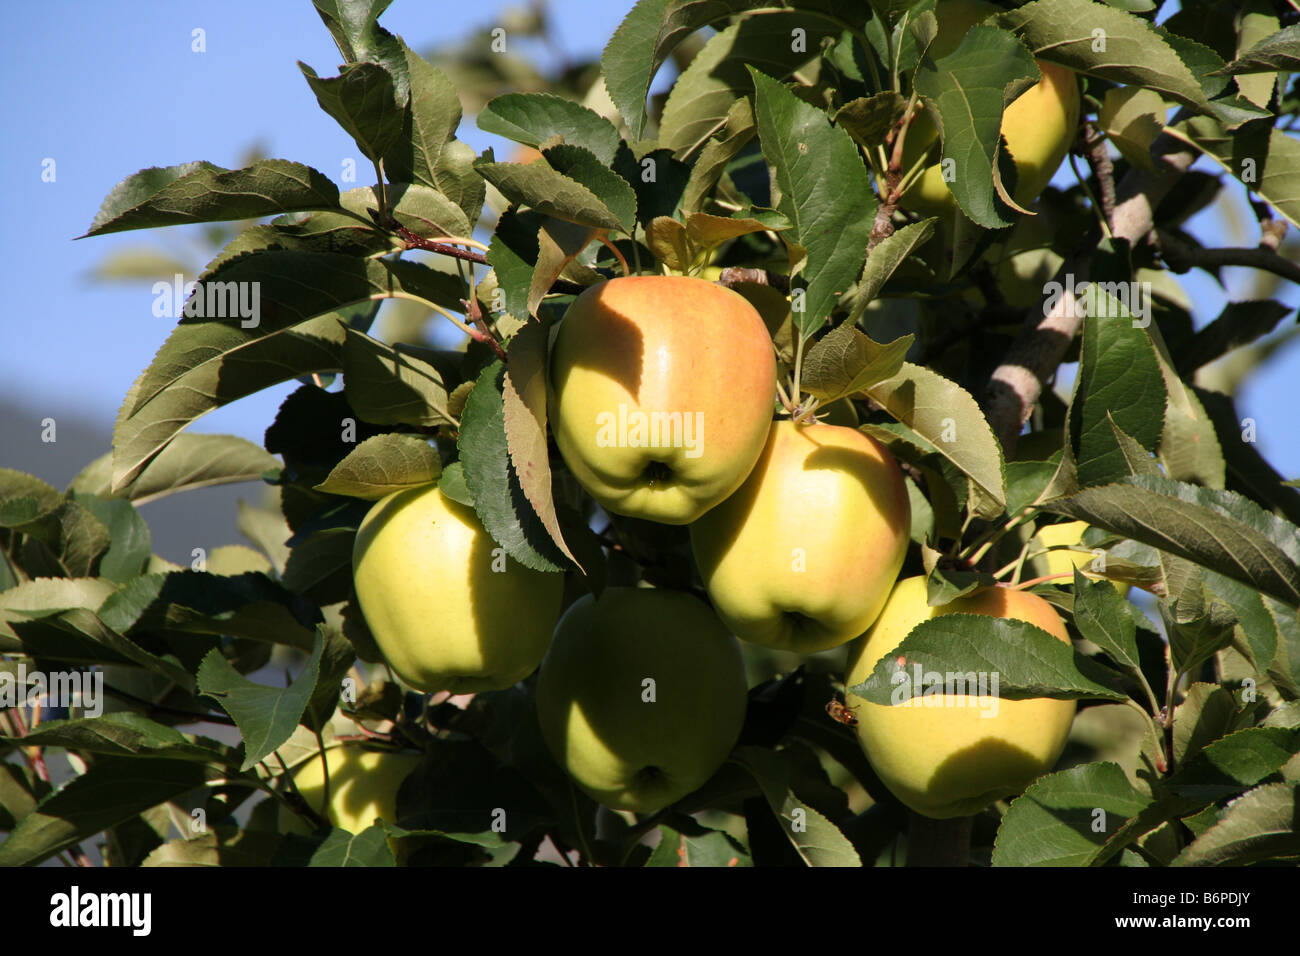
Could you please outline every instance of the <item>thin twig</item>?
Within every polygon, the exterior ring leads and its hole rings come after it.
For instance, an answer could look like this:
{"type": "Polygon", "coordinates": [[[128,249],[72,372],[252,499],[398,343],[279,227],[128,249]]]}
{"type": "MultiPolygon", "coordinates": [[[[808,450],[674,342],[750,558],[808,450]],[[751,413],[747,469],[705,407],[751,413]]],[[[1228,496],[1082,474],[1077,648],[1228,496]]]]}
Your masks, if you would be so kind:
{"type": "Polygon", "coordinates": [[[1183,274],[1193,268],[1214,269],[1226,266],[1240,266],[1254,268],[1269,272],[1300,285],[1300,265],[1280,255],[1275,249],[1265,245],[1263,236],[1259,247],[1205,248],[1189,242],[1168,230],[1158,229],[1154,231],[1156,245],[1162,258],[1172,271],[1183,274]]]}
{"type": "Polygon", "coordinates": [[[1106,146],[1106,138],[1089,122],[1085,125],[1084,136],[1085,154],[1094,177],[1098,183],[1100,208],[1107,225],[1113,228],[1116,200],[1116,189],[1114,180],[1113,165],[1106,146]]]}

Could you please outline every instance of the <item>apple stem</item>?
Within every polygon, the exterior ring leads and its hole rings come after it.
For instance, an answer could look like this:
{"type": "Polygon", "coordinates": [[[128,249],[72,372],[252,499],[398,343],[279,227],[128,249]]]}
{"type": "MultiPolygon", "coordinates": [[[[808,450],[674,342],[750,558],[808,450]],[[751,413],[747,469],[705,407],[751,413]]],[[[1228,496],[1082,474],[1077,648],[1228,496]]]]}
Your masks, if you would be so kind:
{"type": "Polygon", "coordinates": [[[610,250],[619,263],[624,277],[629,277],[631,273],[627,260],[614,243],[609,240],[607,236],[602,233],[598,237],[598,241],[608,249],[610,250]]]}
{"type": "Polygon", "coordinates": [[[1013,590],[1024,590],[1037,584],[1061,578],[1069,578],[1073,579],[1074,571],[1072,571],[1053,574],[1031,579],[1009,587],[1013,590]]]}

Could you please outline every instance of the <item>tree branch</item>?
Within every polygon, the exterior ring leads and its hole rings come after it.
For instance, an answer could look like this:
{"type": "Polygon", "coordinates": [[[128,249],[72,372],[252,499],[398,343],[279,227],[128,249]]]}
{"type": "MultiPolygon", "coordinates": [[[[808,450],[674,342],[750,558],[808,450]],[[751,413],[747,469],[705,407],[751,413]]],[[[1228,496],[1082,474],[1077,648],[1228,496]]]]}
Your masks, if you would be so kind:
{"type": "Polygon", "coordinates": [[[1265,244],[1272,236],[1266,232],[1261,238],[1261,245],[1256,248],[1205,248],[1185,240],[1174,233],[1163,229],[1157,229],[1154,234],[1155,244],[1165,262],[1173,272],[1183,273],[1195,268],[1213,269],[1225,266],[1244,266],[1264,270],[1300,285],[1300,265],[1282,256],[1265,244]]]}
{"type": "MultiPolygon", "coordinates": [[[[1052,309],[1041,316],[1031,315],[1002,364],[993,372],[983,398],[987,416],[1008,457],[1013,451],[1020,432],[1040,397],[1045,383],[1054,373],[1081,324],[1073,295],[1062,294],[1052,309]]],[[[1153,173],[1133,168],[1118,185],[1112,224],[1112,235],[1133,244],[1143,239],[1154,227],[1154,208],[1195,160],[1197,150],[1165,133],[1154,142],[1152,152],[1158,171],[1153,173]]],[[[1091,250],[1081,249],[1067,258],[1054,280],[1069,289],[1071,277],[1076,287],[1086,276],[1091,250]]]]}
{"type": "Polygon", "coordinates": [[[1113,229],[1116,200],[1116,188],[1114,180],[1113,163],[1107,150],[1105,137],[1090,122],[1085,125],[1084,137],[1085,153],[1090,167],[1098,183],[1100,208],[1107,225],[1113,229]]]}

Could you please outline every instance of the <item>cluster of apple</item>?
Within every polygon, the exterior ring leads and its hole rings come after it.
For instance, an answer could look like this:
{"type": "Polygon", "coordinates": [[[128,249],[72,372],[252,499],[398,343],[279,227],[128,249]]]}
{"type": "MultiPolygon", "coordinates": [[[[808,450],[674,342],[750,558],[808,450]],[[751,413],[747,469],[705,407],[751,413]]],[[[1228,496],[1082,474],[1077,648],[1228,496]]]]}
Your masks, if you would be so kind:
{"type": "MultiPolygon", "coordinates": [[[[354,552],[355,589],[360,607],[389,666],[405,683],[427,692],[471,693],[508,687],[540,668],[535,699],[543,735],[556,758],[582,790],[609,808],[653,813],[701,786],[727,758],[739,735],[746,710],[747,686],[739,639],[805,654],[853,642],[848,687],[859,681],[925,616],[958,611],[1024,618],[1068,640],[1056,612],[1035,595],[998,588],[939,609],[928,607],[922,577],[896,583],[909,541],[910,507],[903,474],[887,450],[854,427],[773,418],[776,369],[770,336],[759,314],[743,296],[706,280],[672,276],[639,276],[606,281],[579,296],[561,322],[551,350],[549,417],[560,453],[579,482],[608,513],[689,526],[692,550],[713,607],[689,593],[649,587],[611,588],[575,601],[560,620],[563,575],[537,572],[505,560],[472,509],[445,497],[435,485],[396,493],[376,504],[359,529],[354,552]],[[619,422],[697,422],[690,444],[674,426],[613,436],[600,423],[619,422]]],[[[1005,701],[992,721],[966,708],[885,707],[857,701],[859,739],[886,784],[911,807],[935,817],[976,812],[993,799],[1017,791],[1056,760],[1073,712],[1072,701],[1005,701]]]]}

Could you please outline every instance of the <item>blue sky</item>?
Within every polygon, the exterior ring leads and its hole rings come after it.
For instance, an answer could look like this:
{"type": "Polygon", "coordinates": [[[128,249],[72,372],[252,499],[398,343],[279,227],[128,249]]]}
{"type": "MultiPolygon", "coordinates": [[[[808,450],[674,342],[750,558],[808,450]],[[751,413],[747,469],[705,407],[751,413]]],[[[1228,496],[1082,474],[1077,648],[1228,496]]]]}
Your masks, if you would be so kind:
{"type": "MultiPolygon", "coordinates": [[[[134,0],[130,4],[46,0],[40,4],[15,4],[6,9],[7,36],[16,37],[0,66],[9,94],[0,106],[6,146],[0,152],[0,218],[6,225],[0,244],[8,302],[2,316],[6,347],[0,354],[0,396],[19,400],[33,415],[33,436],[42,417],[75,411],[110,425],[130,384],[163,342],[174,321],[153,317],[149,285],[99,284],[87,279],[92,267],[115,248],[168,243],[183,252],[197,248],[190,228],[79,240],[108,190],[139,168],[202,159],[234,167],[249,144],[258,142],[269,155],[305,162],[337,180],[344,159],[359,158],[353,141],[319,109],[296,64],[298,59],[331,76],[340,58],[309,0],[134,0]],[[206,30],[206,53],[191,52],[191,30],[206,30]],[[42,182],[42,163],[54,159],[57,180],[42,182]]],[[[1289,417],[1300,398],[1300,348],[1292,347],[1256,379],[1240,398],[1241,412],[1257,419],[1262,450],[1289,476],[1300,475],[1300,449],[1289,417]]],[[[464,4],[425,0],[396,0],[381,21],[419,50],[454,40],[477,28],[497,24],[508,4],[495,0],[464,4]]],[[[562,0],[551,4],[560,47],[576,58],[600,49],[632,2],[562,0]]],[[[290,385],[236,403],[199,421],[196,430],[237,433],[258,442],[290,385]]],[[[1207,277],[1185,277],[1200,325],[1215,316],[1226,299],[1207,277]]],[[[1206,241],[1255,243],[1255,233],[1230,237],[1216,216],[1202,216],[1192,225],[1206,241]]],[[[460,135],[478,150],[497,142],[468,121],[460,135]]],[[[1239,299],[1246,287],[1240,274],[1231,276],[1229,295],[1239,299]]],[[[1282,296],[1295,305],[1300,292],[1287,286],[1282,296]]]]}

